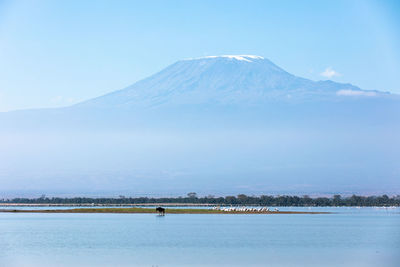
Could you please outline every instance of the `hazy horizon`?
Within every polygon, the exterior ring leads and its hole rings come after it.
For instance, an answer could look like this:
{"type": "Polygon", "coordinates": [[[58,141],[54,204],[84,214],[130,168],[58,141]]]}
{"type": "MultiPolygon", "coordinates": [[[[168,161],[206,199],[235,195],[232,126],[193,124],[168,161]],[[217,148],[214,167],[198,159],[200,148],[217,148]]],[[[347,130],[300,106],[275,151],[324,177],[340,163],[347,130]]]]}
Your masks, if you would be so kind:
{"type": "Polygon", "coordinates": [[[147,78],[121,90],[67,108],[36,110],[2,113],[0,119],[2,126],[2,161],[1,172],[3,192],[40,192],[46,194],[107,194],[113,192],[120,194],[155,194],[182,195],[189,191],[216,195],[285,193],[320,194],[352,193],[361,194],[400,193],[398,157],[400,143],[395,134],[399,128],[399,96],[378,91],[367,91],[349,84],[330,82],[316,82],[290,74],[267,59],[253,56],[223,56],[179,61],[147,78]]]}
{"type": "Polygon", "coordinates": [[[398,1],[338,1],[326,3],[310,0],[308,5],[295,1],[255,1],[250,4],[239,1],[219,2],[206,1],[197,3],[181,1],[143,3],[122,1],[117,4],[106,1],[71,1],[58,3],[46,1],[0,1],[0,180],[3,194],[115,194],[184,194],[191,191],[214,195],[287,193],[316,194],[400,194],[400,141],[397,136],[400,131],[400,28],[397,12],[400,8],[398,1]]]}

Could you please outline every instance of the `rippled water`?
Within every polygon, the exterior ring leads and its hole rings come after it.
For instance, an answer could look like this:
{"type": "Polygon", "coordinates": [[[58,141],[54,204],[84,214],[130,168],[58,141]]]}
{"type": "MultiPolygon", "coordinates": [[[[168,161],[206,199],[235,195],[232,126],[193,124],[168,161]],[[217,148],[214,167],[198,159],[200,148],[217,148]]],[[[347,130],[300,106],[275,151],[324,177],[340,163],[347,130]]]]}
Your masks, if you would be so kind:
{"type": "MultiPolygon", "coordinates": [[[[0,266],[132,266],[184,266],[193,265],[234,266],[400,266],[400,209],[358,208],[311,208],[312,211],[333,211],[338,213],[314,215],[267,215],[189,214],[167,214],[164,218],[152,214],[58,214],[0,213],[0,266]]],[[[281,207],[280,210],[310,210],[307,208],[299,208],[281,207]]]]}

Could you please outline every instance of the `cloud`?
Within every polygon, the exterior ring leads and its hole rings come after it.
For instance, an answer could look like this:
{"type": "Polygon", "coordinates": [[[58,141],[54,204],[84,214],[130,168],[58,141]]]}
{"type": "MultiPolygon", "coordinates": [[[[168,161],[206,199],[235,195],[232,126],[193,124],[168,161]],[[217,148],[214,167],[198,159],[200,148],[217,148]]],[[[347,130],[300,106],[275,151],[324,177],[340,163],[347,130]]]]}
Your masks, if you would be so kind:
{"type": "Polygon", "coordinates": [[[376,93],[371,91],[367,91],[347,90],[338,90],[336,94],[340,96],[367,96],[369,97],[378,95],[376,93]]]}
{"type": "Polygon", "coordinates": [[[338,76],[342,75],[330,67],[326,68],[321,74],[320,72],[320,75],[325,77],[330,78],[337,76],[338,76]]]}

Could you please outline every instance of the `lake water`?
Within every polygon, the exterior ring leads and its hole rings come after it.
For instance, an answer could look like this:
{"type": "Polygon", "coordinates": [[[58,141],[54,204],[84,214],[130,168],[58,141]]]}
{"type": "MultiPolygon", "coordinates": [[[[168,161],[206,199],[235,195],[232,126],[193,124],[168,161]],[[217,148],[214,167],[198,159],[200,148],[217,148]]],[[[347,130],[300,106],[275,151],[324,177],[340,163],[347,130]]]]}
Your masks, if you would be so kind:
{"type": "MultiPolygon", "coordinates": [[[[58,214],[0,213],[0,266],[191,266],[195,265],[226,266],[391,266],[400,266],[400,209],[356,208],[312,208],[311,211],[332,211],[338,213],[332,214],[308,215],[276,215],[180,214],[167,214],[164,218],[153,214],[58,214]]],[[[280,210],[311,210],[307,208],[281,207],[280,210]]]]}

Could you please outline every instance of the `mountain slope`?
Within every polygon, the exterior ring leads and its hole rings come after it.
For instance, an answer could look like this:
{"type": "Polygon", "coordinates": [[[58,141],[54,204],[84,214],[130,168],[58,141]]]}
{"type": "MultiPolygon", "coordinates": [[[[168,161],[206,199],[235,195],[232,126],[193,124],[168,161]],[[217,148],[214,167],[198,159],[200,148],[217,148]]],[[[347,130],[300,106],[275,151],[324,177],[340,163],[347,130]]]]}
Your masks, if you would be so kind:
{"type": "Polygon", "coordinates": [[[371,96],[383,96],[388,94],[362,90],[350,84],[342,84],[329,81],[316,82],[292,75],[277,66],[270,61],[258,56],[240,55],[242,56],[230,56],[208,57],[178,61],[161,71],[122,90],[78,104],[79,107],[123,108],[131,108],[136,109],[168,105],[253,105],[263,104],[270,101],[310,101],[328,99],[334,99],[339,97],[354,96],[366,97],[371,96]]]}

